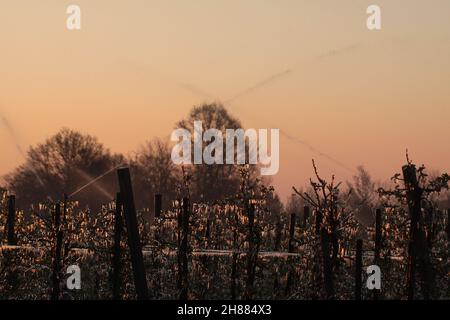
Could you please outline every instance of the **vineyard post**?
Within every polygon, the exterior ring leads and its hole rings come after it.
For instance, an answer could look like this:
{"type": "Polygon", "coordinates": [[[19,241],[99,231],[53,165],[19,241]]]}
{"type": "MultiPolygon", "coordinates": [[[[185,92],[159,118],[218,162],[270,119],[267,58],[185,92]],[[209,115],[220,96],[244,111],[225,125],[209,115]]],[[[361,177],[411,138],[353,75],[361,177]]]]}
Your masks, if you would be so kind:
{"type": "Polygon", "coordinates": [[[238,231],[239,219],[236,207],[234,207],[233,210],[234,219],[233,238],[233,253],[232,257],[231,278],[231,299],[232,301],[236,300],[236,286],[237,270],[237,266],[238,252],[237,254],[238,247],[237,243],[238,239],[238,231]]]}
{"type": "MultiPolygon", "coordinates": [[[[206,228],[204,236],[204,247],[208,250],[210,249],[211,239],[211,226],[212,222],[209,214],[207,215],[206,224],[206,228]]],[[[210,273],[211,273],[213,268],[210,266],[216,266],[216,261],[215,257],[211,257],[211,258],[206,255],[205,255],[200,258],[200,259],[205,269],[210,273]]],[[[209,281],[213,281],[215,280],[211,280],[209,281]]]]}
{"type": "Polygon", "coordinates": [[[323,277],[327,299],[330,299],[334,297],[333,269],[333,267],[330,256],[330,236],[326,228],[322,227],[323,218],[323,214],[320,210],[316,210],[316,223],[315,227],[316,231],[316,236],[320,238],[321,249],[323,266],[323,277]]]}
{"type": "Polygon", "coordinates": [[[402,167],[405,186],[407,193],[407,198],[410,215],[411,223],[409,255],[409,271],[408,294],[408,300],[414,300],[414,290],[416,274],[416,264],[418,263],[421,280],[421,287],[423,296],[425,300],[429,299],[431,294],[433,278],[429,253],[429,249],[426,243],[425,233],[421,227],[422,223],[421,214],[422,209],[421,205],[423,190],[418,183],[416,167],[413,165],[409,164],[402,167]]]}
{"type": "Polygon", "coordinates": [[[53,282],[52,300],[59,300],[60,292],[60,283],[61,265],[61,261],[63,241],[63,232],[61,224],[61,207],[60,203],[56,203],[55,207],[54,218],[54,222],[53,220],[54,225],[55,241],[55,249],[53,259],[52,284],[53,282]]]}
{"type": "Polygon", "coordinates": [[[142,250],[142,246],[139,235],[136,210],[134,200],[129,168],[118,169],[118,175],[121,197],[126,225],[127,231],[128,243],[130,251],[135,287],[138,300],[144,300],[148,299],[148,290],[142,250]]]}
{"type": "Polygon", "coordinates": [[[303,224],[303,227],[306,228],[309,218],[310,214],[310,210],[309,206],[304,206],[303,224]]]}
{"type": "MultiPolygon", "coordinates": [[[[374,260],[374,264],[378,266],[379,266],[380,260],[382,241],[382,210],[377,208],[376,213],[376,219],[375,228],[376,226],[375,235],[375,243],[374,260]]],[[[373,292],[374,294],[374,300],[378,300],[379,296],[379,291],[375,289],[373,292]]]]}
{"type": "MultiPolygon", "coordinates": [[[[11,271],[11,267],[15,262],[15,255],[14,250],[3,250],[2,254],[3,256],[3,269],[5,272],[6,278],[5,276],[7,286],[4,288],[8,288],[7,292],[16,292],[18,285],[18,276],[17,272],[11,271]]],[[[8,208],[7,225],[6,223],[7,231],[7,241],[8,245],[16,245],[17,241],[15,231],[15,196],[8,196],[8,208]]]]}
{"type": "Polygon", "coordinates": [[[188,295],[189,281],[188,277],[189,273],[188,262],[188,258],[189,230],[190,208],[190,202],[188,198],[183,198],[182,208],[181,223],[181,238],[179,250],[179,259],[178,257],[179,265],[179,287],[180,293],[179,300],[188,300],[188,295]]]}
{"type": "Polygon", "coordinates": [[[360,300],[362,299],[362,278],[363,256],[363,240],[358,238],[357,242],[356,251],[355,272],[355,300],[359,301],[360,300]]]}
{"type": "Polygon", "coordinates": [[[8,245],[12,245],[12,246],[17,244],[17,241],[15,231],[15,224],[16,204],[16,200],[14,195],[12,195],[8,197],[8,207],[7,226],[8,230],[7,235],[7,241],[8,245]]]}
{"type": "Polygon", "coordinates": [[[116,196],[116,199],[114,215],[114,238],[113,261],[113,300],[121,300],[121,285],[122,281],[121,276],[122,269],[121,258],[121,237],[123,230],[122,205],[121,194],[118,192],[116,196]]]}
{"type": "Polygon", "coordinates": [[[277,215],[276,217],[275,236],[274,247],[274,251],[276,252],[280,251],[282,238],[283,224],[281,220],[281,215],[277,215]]]}
{"type": "Polygon", "coordinates": [[[296,214],[294,213],[292,213],[290,218],[290,222],[289,239],[288,252],[291,253],[295,252],[294,251],[294,241],[296,222],[296,214]]]}
{"type": "Polygon", "coordinates": [[[325,228],[321,228],[321,244],[323,263],[324,282],[327,299],[334,299],[334,291],[333,270],[333,264],[330,257],[330,236],[328,232],[325,228]]]}
{"type": "MultiPolygon", "coordinates": [[[[323,277],[322,271],[321,258],[319,258],[319,254],[317,254],[316,260],[314,264],[314,281],[316,286],[319,287],[322,285],[322,281],[323,277]]],[[[318,212],[320,211],[318,210],[314,210],[315,220],[315,236],[317,240],[317,242],[321,241],[321,231],[320,227],[322,222],[322,214],[318,212]]]]}
{"type": "MultiPolygon", "coordinates": [[[[447,244],[448,250],[446,251],[450,252],[450,208],[448,208],[447,211],[447,238],[448,246],[447,244]]],[[[450,281],[448,281],[447,296],[450,296],[450,281]]],[[[450,275],[450,268],[449,266],[448,272],[450,275]]]]}
{"type": "MultiPolygon", "coordinates": [[[[282,229],[283,227],[280,214],[279,213],[276,217],[275,229],[274,250],[275,252],[279,252],[281,247],[282,233],[282,229]]],[[[274,280],[273,289],[273,296],[274,298],[277,294],[279,290],[279,272],[278,268],[274,268],[273,272],[272,270],[274,280]]]]}
{"type": "Polygon", "coordinates": [[[246,284],[245,299],[249,300],[253,299],[254,291],[254,285],[256,266],[258,254],[257,250],[257,246],[255,242],[254,221],[255,223],[255,205],[253,203],[245,205],[247,210],[248,217],[248,241],[249,247],[248,245],[247,260],[247,275],[246,284]]]}
{"type": "Polygon", "coordinates": [[[382,238],[382,213],[381,209],[377,209],[376,212],[376,220],[375,241],[374,262],[377,266],[379,264],[381,248],[382,238]]]}
{"type": "Polygon", "coordinates": [[[323,218],[322,212],[320,210],[316,210],[316,226],[315,224],[316,231],[316,235],[319,236],[320,236],[321,232],[321,226],[323,218]]]}
{"type": "Polygon", "coordinates": [[[235,252],[233,252],[232,258],[231,277],[231,300],[234,301],[236,300],[236,290],[237,266],[237,262],[238,254],[235,252]]]}
{"type": "Polygon", "coordinates": [[[402,167],[405,186],[407,190],[407,198],[411,222],[410,234],[408,264],[408,299],[413,301],[415,293],[414,291],[416,274],[416,243],[418,235],[418,227],[420,212],[420,204],[418,200],[421,196],[418,184],[415,167],[411,165],[407,165],[402,167]]]}
{"type": "Polygon", "coordinates": [[[447,211],[447,239],[450,244],[450,208],[448,208],[447,211]]]}
{"type": "Polygon", "coordinates": [[[182,200],[179,199],[177,202],[178,204],[177,213],[176,211],[177,217],[177,229],[176,227],[177,235],[177,284],[177,288],[181,293],[183,283],[182,274],[182,253],[181,249],[182,235],[183,212],[182,204],[182,200]]]}
{"type": "Polygon", "coordinates": [[[154,197],[154,206],[155,218],[159,218],[161,216],[162,210],[162,195],[160,194],[155,194],[154,197]]]}
{"type": "Polygon", "coordinates": [[[211,240],[211,221],[209,217],[208,216],[206,223],[207,223],[206,228],[205,234],[206,242],[206,249],[208,249],[210,248],[211,240]]]}
{"type": "MultiPolygon", "coordinates": [[[[296,222],[296,216],[295,212],[291,213],[290,220],[289,237],[288,252],[290,253],[294,253],[294,241],[296,222]]],[[[285,294],[288,295],[290,292],[292,286],[293,278],[292,270],[290,269],[289,269],[286,286],[285,294]]],[[[289,256],[288,261],[290,261],[291,260],[289,256]]]]}
{"type": "Polygon", "coordinates": [[[68,201],[68,196],[65,192],[63,195],[63,211],[62,213],[63,217],[62,222],[63,220],[63,225],[65,226],[67,222],[67,217],[68,201]]]}

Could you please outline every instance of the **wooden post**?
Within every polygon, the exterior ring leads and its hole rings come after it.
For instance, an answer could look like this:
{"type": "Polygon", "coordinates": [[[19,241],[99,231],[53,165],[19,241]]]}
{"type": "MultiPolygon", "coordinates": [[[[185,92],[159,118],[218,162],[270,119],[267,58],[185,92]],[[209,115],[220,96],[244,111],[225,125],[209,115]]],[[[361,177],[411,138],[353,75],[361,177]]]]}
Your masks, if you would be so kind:
{"type": "Polygon", "coordinates": [[[308,221],[310,216],[310,210],[309,206],[304,206],[303,224],[303,227],[306,228],[307,226],[308,221]]]}
{"type": "Polygon", "coordinates": [[[282,238],[283,225],[281,219],[281,215],[277,215],[276,218],[275,235],[274,251],[276,252],[280,251],[282,238]]]}
{"type": "Polygon", "coordinates": [[[52,281],[53,285],[52,296],[52,300],[59,300],[60,294],[60,285],[61,265],[61,261],[63,241],[63,232],[61,224],[61,207],[59,202],[55,206],[54,219],[53,223],[55,238],[53,262],[52,281]]]}
{"type": "Polygon", "coordinates": [[[236,296],[237,286],[236,281],[237,279],[237,268],[238,252],[237,254],[238,249],[237,245],[238,237],[238,233],[239,219],[238,214],[236,210],[236,208],[235,207],[233,211],[234,215],[233,238],[233,253],[232,257],[231,278],[231,300],[235,302],[237,295],[236,296]]]}
{"type": "Polygon", "coordinates": [[[294,213],[292,213],[290,219],[290,223],[289,238],[289,242],[288,249],[289,253],[293,253],[294,251],[294,241],[296,222],[296,214],[294,213]]]}
{"type": "Polygon", "coordinates": [[[363,254],[363,240],[358,238],[357,243],[356,250],[355,271],[355,300],[359,301],[360,300],[362,299],[362,282],[363,254]]]}
{"type": "MultiPolygon", "coordinates": [[[[375,240],[374,261],[375,265],[379,266],[380,262],[381,251],[382,243],[382,210],[377,208],[376,213],[376,221],[375,240]]],[[[376,290],[373,290],[373,296],[374,300],[378,300],[379,298],[379,290],[374,289],[376,290]]]]}
{"type": "MultiPolygon", "coordinates": [[[[274,246],[274,251],[278,253],[281,249],[282,234],[283,228],[283,224],[281,220],[281,216],[279,213],[276,217],[275,233],[274,246]]],[[[272,271],[274,279],[273,290],[272,298],[276,299],[276,298],[279,294],[279,289],[280,285],[279,278],[279,268],[277,267],[272,269],[272,271]]]]}
{"type": "Polygon", "coordinates": [[[322,270],[323,274],[323,279],[325,290],[326,295],[326,299],[334,299],[334,287],[333,268],[333,264],[331,260],[330,253],[331,255],[330,245],[331,243],[329,234],[325,227],[322,226],[323,218],[323,214],[320,210],[316,210],[316,233],[317,237],[320,237],[320,241],[322,253],[322,260],[323,266],[322,270]]]}
{"type": "Polygon", "coordinates": [[[415,294],[414,290],[416,274],[416,245],[418,234],[418,226],[421,207],[417,200],[420,196],[419,192],[415,166],[407,165],[402,168],[404,178],[405,186],[407,190],[407,198],[409,209],[411,223],[410,232],[410,238],[408,251],[408,299],[413,301],[415,294]]]}
{"type": "Polygon", "coordinates": [[[17,241],[15,231],[15,224],[16,204],[16,200],[14,195],[12,195],[8,197],[8,206],[7,227],[7,241],[8,245],[13,245],[11,246],[17,245],[17,241]]]}
{"type": "Polygon", "coordinates": [[[447,211],[447,239],[450,243],[450,208],[448,208],[447,211]]]}
{"type": "MultiPolygon", "coordinates": [[[[322,227],[323,216],[321,211],[316,209],[314,212],[315,216],[315,235],[321,247],[321,257],[318,253],[316,262],[314,264],[314,272],[315,284],[318,288],[325,287],[326,294],[329,299],[329,293],[331,293],[332,285],[330,276],[329,272],[331,272],[330,268],[329,259],[330,261],[329,253],[329,249],[327,233],[322,227]]],[[[323,291],[318,289],[318,292],[313,294],[313,298],[320,296],[319,292],[323,291]]]]}
{"type": "MultiPolygon", "coordinates": [[[[294,253],[294,241],[296,222],[296,214],[292,212],[290,219],[289,239],[288,250],[289,253],[294,253]]],[[[290,293],[293,282],[293,273],[291,268],[290,268],[288,273],[286,286],[285,295],[289,295],[290,293]]],[[[288,261],[291,262],[290,260],[292,259],[288,258],[288,261]]],[[[291,265],[291,263],[288,264],[291,265]]]]}
{"type": "Polygon", "coordinates": [[[126,223],[128,243],[130,251],[135,287],[138,300],[144,300],[148,299],[148,289],[142,251],[142,245],[140,239],[138,228],[137,217],[131,181],[129,168],[122,168],[118,170],[118,177],[119,181],[121,198],[123,206],[124,215],[126,223]]]}
{"type": "Polygon", "coordinates": [[[254,285],[256,266],[258,253],[257,251],[257,247],[254,230],[255,214],[255,204],[248,204],[246,210],[247,208],[248,220],[248,234],[247,239],[248,243],[247,262],[246,270],[247,276],[246,283],[245,300],[252,300],[254,293],[254,285]]]}
{"type": "MultiPolygon", "coordinates": [[[[11,294],[16,294],[19,283],[18,280],[18,273],[13,271],[13,267],[17,262],[17,256],[14,250],[3,250],[2,255],[3,268],[6,282],[4,287],[4,291],[6,295],[11,294]]],[[[7,221],[6,226],[7,230],[7,244],[12,246],[17,245],[17,242],[15,230],[15,217],[16,209],[15,196],[12,195],[8,197],[7,205],[8,209],[7,221]]]]}
{"type": "MultiPolygon", "coordinates": [[[[63,228],[67,228],[67,224],[68,206],[69,197],[65,192],[63,195],[63,205],[62,218],[62,222],[63,228]]],[[[70,253],[69,244],[65,239],[65,235],[66,234],[62,233],[62,254],[63,256],[62,260],[66,259],[68,254],[70,253]]]]}
{"type": "Polygon", "coordinates": [[[182,232],[183,234],[181,243],[183,255],[182,261],[183,271],[183,284],[182,291],[180,295],[180,299],[184,300],[188,300],[188,292],[189,282],[188,277],[189,273],[188,258],[189,235],[190,229],[189,231],[190,211],[190,202],[188,198],[183,198],[183,205],[182,228],[182,232]]]}
{"type": "Polygon", "coordinates": [[[321,232],[321,226],[323,218],[322,212],[320,210],[316,210],[316,235],[319,236],[320,236],[321,232]]]}
{"type": "Polygon", "coordinates": [[[182,238],[183,216],[183,209],[182,204],[183,206],[182,200],[179,199],[177,202],[178,204],[177,213],[176,211],[177,217],[177,271],[177,288],[180,293],[181,293],[183,285],[183,275],[182,271],[183,267],[182,263],[183,259],[183,254],[181,248],[182,238]]]}
{"type": "Polygon", "coordinates": [[[208,249],[210,248],[211,240],[211,221],[208,217],[207,219],[207,222],[205,234],[206,242],[206,249],[208,249]]]}
{"type": "Polygon", "coordinates": [[[429,253],[429,249],[426,242],[426,237],[423,228],[421,228],[422,223],[421,206],[422,195],[423,191],[418,184],[416,166],[409,164],[402,167],[406,191],[411,223],[409,252],[408,293],[408,299],[413,300],[415,296],[414,290],[416,275],[416,265],[418,266],[421,278],[421,285],[422,295],[426,301],[430,298],[434,280],[429,253]]]}
{"type": "Polygon", "coordinates": [[[155,218],[159,218],[161,216],[162,210],[162,195],[160,194],[155,194],[154,197],[154,206],[155,218]]]}
{"type": "Polygon", "coordinates": [[[382,237],[382,213],[381,209],[377,209],[376,212],[376,223],[375,238],[375,242],[374,261],[375,265],[378,265],[379,263],[381,251],[382,237]]]}
{"type": "Polygon", "coordinates": [[[326,299],[334,299],[335,293],[334,287],[333,266],[330,255],[331,254],[330,245],[331,244],[330,240],[330,236],[328,232],[325,228],[321,228],[320,233],[321,231],[321,243],[323,267],[323,276],[325,288],[326,295],[326,299]]]}
{"type": "Polygon", "coordinates": [[[188,300],[189,284],[189,278],[188,280],[189,270],[188,262],[189,238],[190,204],[189,198],[184,198],[182,204],[181,229],[181,235],[179,251],[179,286],[180,294],[179,299],[184,301],[188,300]]]}
{"type": "MultiPolygon", "coordinates": [[[[448,243],[447,248],[448,248],[448,252],[450,252],[450,208],[448,208],[447,211],[447,239],[448,243]]],[[[450,296],[450,281],[448,281],[447,296],[450,296]]],[[[450,274],[450,268],[448,268],[448,274],[450,274]]]]}
{"type": "Polygon", "coordinates": [[[63,211],[62,213],[63,217],[62,219],[63,225],[66,225],[67,219],[68,200],[68,196],[65,192],[63,195],[63,211]]]}
{"type": "Polygon", "coordinates": [[[121,237],[123,230],[122,206],[122,202],[120,193],[117,193],[116,197],[116,201],[114,215],[114,237],[113,260],[113,300],[122,300],[121,289],[122,280],[121,275],[122,270],[121,253],[121,237]]]}

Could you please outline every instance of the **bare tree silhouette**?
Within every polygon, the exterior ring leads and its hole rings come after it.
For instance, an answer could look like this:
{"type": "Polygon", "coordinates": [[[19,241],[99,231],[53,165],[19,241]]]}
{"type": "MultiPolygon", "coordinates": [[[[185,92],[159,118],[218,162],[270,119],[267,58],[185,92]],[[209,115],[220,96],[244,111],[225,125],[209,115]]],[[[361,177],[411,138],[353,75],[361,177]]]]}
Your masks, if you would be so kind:
{"type": "MultiPolygon", "coordinates": [[[[95,137],[67,129],[63,129],[43,143],[29,149],[26,159],[26,163],[20,166],[13,172],[5,177],[9,189],[18,195],[18,203],[23,207],[48,199],[59,199],[63,197],[63,192],[68,193],[72,192],[80,186],[118,164],[123,162],[123,157],[119,155],[110,153],[95,137]]],[[[110,201],[113,197],[115,186],[115,178],[111,176],[103,179],[91,187],[77,194],[75,198],[83,204],[95,206],[104,201],[110,201]]]]}
{"type": "Polygon", "coordinates": [[[163,207],[166,208],[169,206],[171,200],[176,198],[177,194],[176,190],[181,178],[181,172],[174,164],[171,159],[171,150],[168,141],[156,138],[147,142],[141,146],[136,155],[130,162],[132,169],[133,179],[137,207],[148,207],[152,208],[154,205],[154,194],[163,194],[163,207]]]}
{"type": "MultiPolygon", "coordinates": [[[[205,201],[213,201],[222,199],[235,194],[239,189],[239,167],[236,165],[216,165],[212,166],[204,164],[200,165],[195,165],[191,166],[192,184],[193,193],[205,201]]],[[[230,115],[226,109],[220,104],[214,103],[212,104],[205,104],[193,108],[188,117],[177,124],[177,128],[183,128],[193,132],[194,121],[202,121],[204,129],[214,128],[221,131],[225,137],[225,129],[237,129],[242,128],[240,121],[230,115]]],[[[252,175],[255,175],[255,170],[251,169],[252,175]]],[[[256,168],[254,165],[250,168],[256,168]]]]}

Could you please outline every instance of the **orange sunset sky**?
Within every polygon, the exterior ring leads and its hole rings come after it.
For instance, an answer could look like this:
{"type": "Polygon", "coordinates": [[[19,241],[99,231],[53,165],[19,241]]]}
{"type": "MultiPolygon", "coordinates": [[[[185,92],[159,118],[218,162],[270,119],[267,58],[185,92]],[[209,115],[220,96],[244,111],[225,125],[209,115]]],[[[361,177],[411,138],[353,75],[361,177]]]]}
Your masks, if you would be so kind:
{"type": "Polygon", "coordinates": [[[450,170],[450,0],[371,0],[310,1],[296,0],[135,0],[123,1],[101,0],[0,0],[0,112],[14,130],[14,138],[7,129],[4,121],[0,121],[0,175],[7,173],[25,160],[17,148],[17,143],[24,149],[45,139],[64,126],[95,135],[111,150],[129,154],[145,141],[155,136],[168,138],[176,122],[187,115],[192,106],[203,102],[220,101],[248,128],[279,128],[294,139],[281,135],[280,172],[272,180],[284,200],[290,193],[292,185],[305,185],[312,174],[311,159],[315,158],[324,178],[335,172],[339,180],[350,179],[356,166],[362,164],[379,180],[388,180],[404,164],[406,147],[415,162],[440,170],[450,170]],[[376,3],[382,8],[382,31],[369,31],[366,26],[366,7],[376,3]],[[71,4],[80,5],[82,12],[82,29],[77,31],[66,30],[66,7],[71,4]],[[305,141],[312,147],[342,163],[347,169],[299,143],[295,139],[305,141]]]}

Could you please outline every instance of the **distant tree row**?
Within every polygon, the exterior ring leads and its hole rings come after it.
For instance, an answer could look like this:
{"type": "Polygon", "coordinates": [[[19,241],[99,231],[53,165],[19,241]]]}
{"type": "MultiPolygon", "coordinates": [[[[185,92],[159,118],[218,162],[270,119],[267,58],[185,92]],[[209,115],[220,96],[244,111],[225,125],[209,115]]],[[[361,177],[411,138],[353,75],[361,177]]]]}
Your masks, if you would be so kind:
{"type": "MultiPolygon", "coordinates": [[[[79,201],[80,205],[96,209],[100,204],[110,202],[118,189],[114,170],[91,185],[83,189],[86,184],[121,164],[128,164],[132,169],[135,195],[138,207],[153,207],[153,194],[159,193],[164,195],[164,205],[168,206],[170,201],[189,191],[184,188],[184,180],[189,179],[191,198],[195,201],[213,202],[222,200],[237,193],[239,189],[239,171],[237,166],[225,165],[197,165],[184,168],[186,172],[182,172],[181,167],[174,165],[171,159],[171,148],[168,140],[154,138],[144,143],[132,157],[126,157],[121,154],[113,153],[93,136],[64,128],[44,142],[29,148],[25,162],[5,177],[8,191],[17,195],[19,207],[25,209],[34,204],[48,200],[60,200],[64,193],[69,194],[76,193],[72,199],[79,201]]],[[[216,128],[224,131],[228,128],[242,128],[241,123],[230,115],[221,104],[205,104],[193,108],[188,116],[176,124],[176,128],[183,128],[191,130],[194,120],[200,120],[206,128],[216,128]]],[[[256,170],[251,170],[252,174],[256,179],[256,170]]]]}

